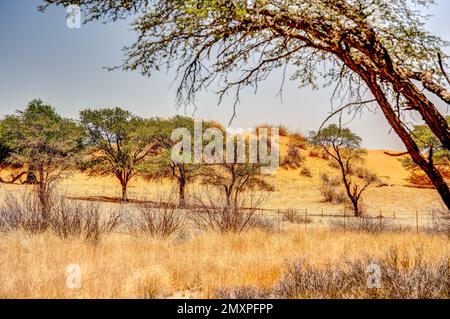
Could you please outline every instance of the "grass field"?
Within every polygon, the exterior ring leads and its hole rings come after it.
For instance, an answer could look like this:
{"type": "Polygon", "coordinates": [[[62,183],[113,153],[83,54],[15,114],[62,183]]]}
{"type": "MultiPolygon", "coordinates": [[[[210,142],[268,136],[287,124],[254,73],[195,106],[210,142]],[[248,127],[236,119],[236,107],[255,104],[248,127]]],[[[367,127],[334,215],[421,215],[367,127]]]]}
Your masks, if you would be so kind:
{"type": "Polygon", "coordinates": [[[312,230],[305,232],[302,227],[293,227],[281,233],[271,234],[260,231],[251,231],[241,234],[229,234],[207,233],[188,239],[164,240],[144,237],[138,238],[116,234],[96,244],[75,240],[63,240],[48,234],[31,237],[17,232],[3,237],[0,242],[1,260],[0,298],[141,298],[152,297],[207,298],[216,297],[216,291],[238,287],[256,287],[261,290],[273,288],[280,279],[287,263],[304,257],[319,269],[330,263],[336,270],[346,261],[364,257],[377,258],[388,254],[390,249],[396,250],[401,254],[409,254],[412,261],[419,246],[424,253],[424,257],[430,265],[450,253],[449,241],[437,236],[408,234],[391,234],[373,235],[361,233],[347,233],[323,230],[312,230]],[[66,267],[70,264],[79,264],[81,271],[81,289],[69,289],[66,284],[66,267]]]}
{"type": "MultiPolygon", "coordinates": [[[[343,205],[323,204],[317,187],[320,172],[333,171],[325,160],[306,156],[305,166],[311,169],[312,177],[300,177],[300,170],[281,170],[269,179],[276,189],[269,196],[264,208],[275,225],[272,230],[253,229],[240,233],[203,232],[187,226],[187,230],[163,239],[142,234],[134,236],[119,230],[96,241],[88,241],[81,238],[62,239],[51,232],[33,235],[22,231],[0,233],[0,298],[202,298],[255,296],[286,297],[277,293],[290,264],[305,259],[315,272],[345,269],[348,262],[360,260],[367,264],[374,260],[384,260],[393,254],[400,257],[402,278],[419,274],[425,278],[432,278],[430,291],[436,291],[434,297],[448,297],[448,278],[448,272],[434,269],[443,260],[449,262],[450,248],[448,239],[440,235],[415,230],[416,212],[420,215],[420,226],[426,226],[430,221],[429,211],[439,203],[435,190],[408,187],[404,180],[407,173],[396,159],[387,156],[381,151],[369,151],[367,166],[386,177],[387,186],[369,189],[364,200],[371,214],[389,217],[395,212],[397,223],[412,226],[412,230],[375,233],[359,231],[332,230],[329,226],[331,220],[340,218],[344,211],[343,205]],[[288,208],[308,213],[313,222],[306,225],[281,222],[277,211],[288,208]],[[72,289],[67,286],[67,265],[76,264],[81,269],[80,288],[72,289]],[[414,262],[419,256],[425,262],[415,269],[414,262]],[[444,282],[444,287],[435,287],[436,282],[444,282]]],[[[73,173],[59,184],[59,192],[74,201],[99,201],[103,211],[124,207],[110,200],[119,196],[120,187],[112,177],[90,177],[77,173],[73,173]]],[[[151,199],[172,187],[169,181],[154,183],[136,179],[130,187],[130,199],[151,199]]],[[[1,184],[0,193],[3,198],[8,194],[22,194],[29,186],[1,184]]],[[[417,297],[414,293],[423,282],[402,291],[401,297],[417,297]]],[[[318,297],[341,297],[344,295],[328,292],[318,297]]],[[[292,296],[303,298],[311,295],[307,293],[297,292],[292,296]]],[[[189,189],[191,193],[200,186],[193,184],[189,189]]],[[[355,293],[349,297],[369,297],[355,293]]],[[[383,297],[398,296],[392,292],[383,297]]],[[[387,283],[391,288],[397,284],[387,283]]]]}

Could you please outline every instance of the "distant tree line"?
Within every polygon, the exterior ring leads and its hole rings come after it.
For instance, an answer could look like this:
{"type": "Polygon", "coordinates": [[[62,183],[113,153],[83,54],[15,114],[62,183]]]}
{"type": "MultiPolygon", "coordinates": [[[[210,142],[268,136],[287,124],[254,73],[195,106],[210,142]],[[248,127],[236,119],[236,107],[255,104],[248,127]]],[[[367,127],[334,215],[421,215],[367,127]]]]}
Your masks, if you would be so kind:
{"type": "MultiPolygon", "coordinates": [[[[41,204],[44,208],[57,182],[66,176],[70,171],[78,169],[91,176],[115,176],[121,187],[121,198],[123,202],[129,202],[128,189],[129,183],[138,176],[148,180],[168,178],[177,182],[180,208],[186,205],[186,185],[197,178],[201,183],[216,186],[223,191],[229,205],[236,203],[239,193],[247,189],[270,189],[259,175],[259,165],[248,162],[248,156],[244,163],[218,164],[186,163],[174,161],[171,156],[172,148],[176,142],[172,138],[172,132],[177,128],[183,127],[193,133],[194,129],[194,119],[178,115],[168,119],[155,117],[147,119],[139,117],[128,111],[118,108],[87,109],[80,112],[80,119],[76,121],[64,118],[57,113],[54,108],[37,99],[30,102],[24,110],[5,117],[0,121],[0,168],[21,168],[19,176],[26,175],[26,183],[35,184],[41,204]]],[[[212,126],[224,130],[216,123],[203,122],[202,128],[206,129],[212,126]]],[[[11,182],[17,181],[18,177],[12,177],[11,182]]]]}

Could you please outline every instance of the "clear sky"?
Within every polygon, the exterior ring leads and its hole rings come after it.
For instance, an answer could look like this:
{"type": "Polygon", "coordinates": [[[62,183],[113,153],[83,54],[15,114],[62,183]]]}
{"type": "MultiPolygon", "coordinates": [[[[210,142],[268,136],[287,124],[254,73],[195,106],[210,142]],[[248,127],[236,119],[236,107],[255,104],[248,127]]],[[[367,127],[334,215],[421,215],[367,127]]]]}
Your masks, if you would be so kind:
{"type": "MultiPolygon", "coordinates": [[[[156,73],[150,78],[146,78],[137,73],[117,71],[109,72],[102,67],[120,65],[123,46],[131,44],[135,37],[125,20],[111,24],[91,23],[83,26],[79,29],[66,28],[66,14],[63,8],[51,8],[44,13],[37,12],[38,0],[0,0],[0,116],[22,109],[35,97],[53,105],[64,116],[77,118],[80,110],[87,107],[95,108],[119,106],[145,117],[181,114],[192,115],[193,109],[177,109],[175,105],[175,94],[174,75],[163,72],[156,73]]],[[[281,74],[277,73],[262,85],[256,95],[251,89],[244,93],[237,111],[237,118],[232,122],[233,127],[249,128],[261,123],[283,123],[293,129],[305,132],[317,129],[330,110],[330,90],[297,89],[297,83],[288,81],[285,85],[282,104],[277,94],[281,81],[281,74]]],[[[367,112],[360,118],[356,118],[349,126],[363,138],[364,147],[375,149],[402,149],[402,144],[394,133],[389,134],[389,127],[381,112],[367,112]]],[[[221,105],[217,106],[217,96],[212,92],[199,94],[195,116],[205,119],[215,119],[226,125],[232,114],[232,99],[226,99],[221,105]]],[[[432,32],[450,41],[450,0],[439,0],[439,5],[431,10],[432,17],[428,25],[432,32]]]]}

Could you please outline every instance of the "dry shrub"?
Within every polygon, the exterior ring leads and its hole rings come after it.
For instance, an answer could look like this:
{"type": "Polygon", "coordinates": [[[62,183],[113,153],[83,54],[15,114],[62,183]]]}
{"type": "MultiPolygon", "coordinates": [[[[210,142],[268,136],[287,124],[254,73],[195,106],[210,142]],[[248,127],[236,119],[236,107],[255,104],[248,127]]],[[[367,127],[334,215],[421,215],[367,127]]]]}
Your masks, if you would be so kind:
{"type": "Polygon", "coordinates": [[[362,166],[358,166],[352,170],[353,172],[358,178],[363,179],[369,176],[372,174],[368,169],[362,166]]]}
{"type": "Polygon", "coordinates": [[[288,209],[282,212],[282,219],[283,221],[287,221],[292,223],[301,224],[307,224],[312,223],[312,220],[309,218],[305,216],[302,216],[297,210],[293,209],[288,209]]]}
{"type": "Polygon", "coordinates": [[[122,213],[118,211],[108,214],[108,218],[102,220],[101,215],[100,206],[95,204],[91,206],[86,206],[87,208],[84,215],[83,236],[86,240],[92,241],[96,241],[100,240],[104,236],[111,234],[115,229],[119,227],[122,222],[122,213]]]}
{"type": "Polygon", "coordinates": [[[167,199],[163,198],[158,199],[156,204],[148,202],[136,205],[137,213],[137,217],[133,218],[131,223],[128,224],[128,228],[131,233],[135,235],[142,234],[146,234],[152,236],[165,238],[177,233],[183,233],[185,230],[185,221],[178,210],[178,204],[172,200],[172,194],[167,199]]]}
{"type": "Polygon", "coordinates": [[[226,200],[221,192],[216,192],[209,190],[205,190],[201,195],[194,195],[194,199],[196,208],[192,210],[188,213],[189,218],[196,228],[203,230],[217,230],[221,232],[235,232],[239,233],[252,228],[260,228],[266,230],[270,230],[274,228],[273,222],[268,218],[257,215],[260,210],[267,197],[265,193],[242,192],[237,205],[226,205],[226,200]]]}
{"type": "Polygon", "coordinates": [[[219,289],[214,292],[214,297],[221,299],[265,299],[270,297],[270,290],[258,288],[258,287],[249,286],[247,287],[235,287],[219,289]]]}
{"type": "Polygon", "coordinates": [[[37,195],[33,193],[25,192],[19,197],[14,196],[11,194],[7,194],[2,206],[0,209],[0,231],[9,232],[19,230],[19,229],[29,233],[36,234],[45,232],[50,226],[51,219],[48,210],[43,208],[42,203],[37,195]]]}
{"type": "Polygon", "coordinates": [[[319,189],[321,194],[324,201],[325,202],[340,204],[348,202],[348,198],[346,193],[341,189],[339,188],[341,181],[338,176],[331,177],[327,174],[321,174],[320,178],[321,182],[319,189]]]}
{"type": "Polygon", "coordinates": [[[299,148],[294,146],[289,146],[289,147],[286,154],[282,160],[281,164],[280,166],[286,169],[296,169],[300,167],[304,160],[303,156],[302,156],[299,148]]]}
{"type": "Polygon", "coordinates": [[[433,185],[427,175],[422,172],[414,171],[412,171],[409,176],[408,175],[407,181],[413,185],[421,187],[432,187],[433,185]]]}
{"type": "Polygon", "coordinates": [[[310,169],[307,167],[303,167],[300,173],[301,176],[307,177],[311,178],[312,177],[312,173],[310,169]]]}
{"type": "Polygon", "coordinates": [[[330,159],[330,155],[325,151],[321,151],[320,154],[320,158],[321,158],[328,161],[330,159]]]}
{"type": "Polygon", "coordinates": [[[320,152],[316,149],[311,149],[308,154],[311,157],[316,157],[316,158],[320,156],[320,152]]]}
{"type": "Polygon", "coordinates": [[[333,160],[334,161],[330,161],[328,164],[331,168],[336,169],[340,169],[340,167],[337,161],[333,160]]]}
{"type": "Polygon", "coordinates": [[[374,217],[366,216],[361,218],[355,217],[351,217],[343,219],[336,220],[330,221],[329,225],[332,230],[336,230],[341,231],[343,230],[348,231],[363,232],[370,233],[381,233],[387,231],[392,231],[397,230],[393,227],[393,223],[392,219],[381,217],[374,217]]]}
{"type": "Polygon", "coordinates": [[[302,135],[303,134],[298,133],[294,133],[289,135],[289,142],[288,144],[290,147],[294,147],[306,150],[308,145],[307,138],[302,135]]]}
{"type": "Polygon", "coordinates": [[[162,267],[154,264],[153,266],[142,269],[136,269],[133,273],[133,275],[126,279],[123,289],[124,291],[124,296],[136,296],[140,299],[150,299],[165,298],[169,296],[171,292],[171,277],[169,272],[162,267]]]}
{"type": "Polygon", "coordinates": [[[261,129],[267,129],[268,136],[272,134],[272,128],[278,128],[279,132],[279,136],[284,137],[289,136],[290,134],[290,130],[284,125],[275,125],[267,123],[264,124],[260,125],[258,125],[255,129],[256,135],[259,136],[259,133],[261,129]]]}
{"type": "Polygon", "coordinates": [[[390,254],[382,258],[374,259],[368,257],[343,264],[329,264],[322,267],[315,267],[304,260],[288,265],[282,278],[274,291],[275,296],[286,298],[360,298],[375,299],[379,298],[400,299],[410,298],[415,299],[424,299],[449,298],[450,292],[450,277],[449,256],[444,256],[436,263],[430,264],[426,263],[420,250],[413,260],[408,254],[401,256],[397,250],[391,250],[390,254]],[[369,275],[373,274],[368,265],[376,265],[380,267],[381,273],[381,288],[368,288],[369,275]]]}
{"type": "Polygon", "coordinates": [[[426,230],[431,233],[441,234],[450,238],[450,210],[443,205],[442,206],[435,208],[433,208],[431,213],[432,215],[432,223],[431,227],[426,230]]]}
{"type": "Polygon", "coordinates": [[[40,199],[33,193],[25,193],[19,198],[8,194],[4,201],[4,206],[0,208],[0,231],[4,232],[21,231],[28,233],[35,234],[50,231],[63,239],[68,238],[83,238],[87,240],[97,241],[104,235],[109,234],[117,228],[121,222],[121,213],[117,212],[108,214],[108,218],[101,218],[100,205],[91,203],[85,205],[78,202],[68,201],[62,197],[57,197],[53,196],[48,198],[46,204],[46,209],[42,208],[40,199]]]}

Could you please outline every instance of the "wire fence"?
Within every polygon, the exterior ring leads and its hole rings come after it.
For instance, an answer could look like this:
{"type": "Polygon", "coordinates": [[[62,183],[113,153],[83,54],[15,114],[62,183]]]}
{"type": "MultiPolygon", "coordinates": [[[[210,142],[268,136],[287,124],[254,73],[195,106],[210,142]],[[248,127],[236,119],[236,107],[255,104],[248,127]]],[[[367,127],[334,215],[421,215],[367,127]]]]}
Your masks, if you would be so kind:
{"type": "MultiPolygon", "coordinates": [[[[346,220],[349,223],[360,220],[369,220],[374,224],[378,223],[384,227],[388,223],[392,228],[401,229],[408,229],[413,230],[418,233],[425,230],[428,230],[438,224],[442,218],[435,211],[425,212],[421,212],[417,210],[413,212],[381,210],[381,208],[375,215],[374,213],[365,215],[362,217],[355,217],[353,212],[344,210],[333,210],[321,209],[317,210],[309,209],[301,209],[299,210],[295,210],[298,217],[300,217],[305,230],[316,222],[326,222],[331,223],[334,221],[340,221],[344,228],[347,225],[346,220]]],[[[275,219],[277,223],[281,224],[285,221],[284,215],[287,210],[279,209],[274,210],[260,210],[259,213],[261,217],[267,217],[275,219]]]]}

